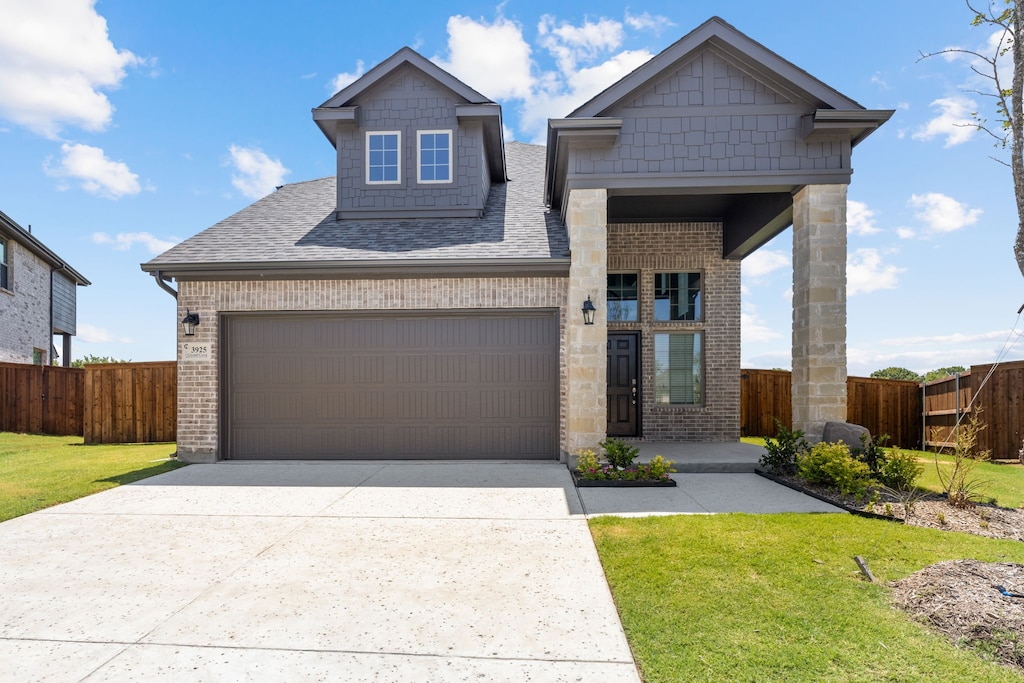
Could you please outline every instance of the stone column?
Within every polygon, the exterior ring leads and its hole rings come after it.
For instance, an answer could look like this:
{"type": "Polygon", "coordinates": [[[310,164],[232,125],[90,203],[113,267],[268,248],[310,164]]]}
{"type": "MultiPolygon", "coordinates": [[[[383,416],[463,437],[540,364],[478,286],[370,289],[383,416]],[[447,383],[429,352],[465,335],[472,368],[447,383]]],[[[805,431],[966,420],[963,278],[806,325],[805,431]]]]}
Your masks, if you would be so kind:
{"type": "Polygon", "coordinates": [[[606,402],[607,325],[606,302],[607,274],[607,191],[603,189],[570,190],[566,215],[571,254],[568,290],[566,333],[566,364],[568,377],[566,387],[567,422],[561,456],[564,460],[587,448],[597,449],[597,443],[605,438],[607,425],[606,402]],[[589,295],[597,309],[593,325],[584,325],[581,307],[589,295]]]}
{"type": "Polygon", "coordinates": [[[847,418],[846,281],[847,238],[846,215],[846,184],[807,185],[794,194],[793,245],[792,412],[793,429],[804,431],[809,441],[815,442],[821,439],[827,421],[845,422],[847,418]]]}

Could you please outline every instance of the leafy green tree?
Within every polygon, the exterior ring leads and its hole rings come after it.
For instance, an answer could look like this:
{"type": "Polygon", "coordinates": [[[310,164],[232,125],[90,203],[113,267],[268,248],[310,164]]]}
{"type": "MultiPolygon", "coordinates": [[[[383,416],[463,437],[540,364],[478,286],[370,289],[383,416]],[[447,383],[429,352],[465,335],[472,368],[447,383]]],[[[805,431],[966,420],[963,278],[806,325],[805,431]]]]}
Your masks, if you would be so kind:
{"type": "Polygon", "coordinates": [[[923,378],[918,373],[903,367],[892,366],[883,369],[877,370],[871,373],[870,377],[874,378],[900,380],[904,380],[920,382],[923,378]]]}
{"type": "Polygon", "coordinates": [[[928,382],[954,375],[954,374],[966,372],[966,368],[958,365],[956,366],[952,366],[934,369],[926,373],[923,378],[923,381],[928,382]]]}
{"type": "Polygon", "coordinates": [[[81,358],[73,360],[71,363],[71,367],[81,368],[88,364],[126,363],[131,361],[130,359],[126,360],[118,359],[107,356],[86,355],[81,358]]]}

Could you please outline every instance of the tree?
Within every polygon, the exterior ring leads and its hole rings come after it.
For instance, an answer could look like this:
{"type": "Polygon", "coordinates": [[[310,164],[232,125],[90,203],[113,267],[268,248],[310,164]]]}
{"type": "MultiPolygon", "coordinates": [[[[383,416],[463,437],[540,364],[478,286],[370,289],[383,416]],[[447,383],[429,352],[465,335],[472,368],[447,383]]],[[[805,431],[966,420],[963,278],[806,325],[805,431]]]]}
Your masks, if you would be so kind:
{"type": "Polygon", "coordinates": [[[966,367],[957,365],[935,369],[924,374],[923,381],[928,382],[935,380],[940,379],[960,373],[966,372],[966,367]]]}
{"type": "Polygon", "coordinates": [[[962,54],[972,58],[970,69],[987,83],[987,87],[969,91],[992,101],[997,119],[992,123],[980,112],[972,112],[977,129],[992,137],[997,148],[1010,150],[1010,164],[1000,159],[995,160],[1010,167],[1013,182],[1018,218],[1017,230],[1013,250],[1019,269],[1024,277],[1024,146],[1024,113],[1021,108],[1024,94],[1024,39],[1017,41],[1017,35],[1024,35],[1024,18],[1018,9],[1017,0],[986,0],[984,9],[977,8],[978,0],[966,0],[966,4],[973,16],[971,26],[996,29],[993,40],[984,52],[960,48],[949,48],[932,53],[922,53],[922,58],[938,55],[962,54]],[[1011,75],[1005,74],[1006,64],[999,61],[1008,54],[1012,57],[1011,75]]]}
{"type": "Polygon", "coordinates": [[[81,358],[73,360],[70,365],[71,367],[80,368],[87,364],[98,364],[121,363],[132,362],[129,360],[114,359],[113,357],[105,356],[86,355],[81,358]]]}
{"type": "Polygon", "coordinates": [[[870,376],[872,378],[913,381],[918,382],[922,381],[921,375],[906,368],[893,366],[872,372],[870,376]]]}

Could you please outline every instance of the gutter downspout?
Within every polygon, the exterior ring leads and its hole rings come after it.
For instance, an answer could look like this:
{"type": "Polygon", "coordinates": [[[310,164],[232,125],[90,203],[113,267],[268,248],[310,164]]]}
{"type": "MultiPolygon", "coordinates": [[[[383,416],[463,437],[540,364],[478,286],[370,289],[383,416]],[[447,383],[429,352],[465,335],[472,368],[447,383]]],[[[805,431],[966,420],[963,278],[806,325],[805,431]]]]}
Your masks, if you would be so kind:
{"type": "Polygon", "coordinates": [[[150,273],[155,279],[157,285],[176,299],[178,298],[178,292],[168,285],[165,278],[160,270],[157,270],[150,273]]]}

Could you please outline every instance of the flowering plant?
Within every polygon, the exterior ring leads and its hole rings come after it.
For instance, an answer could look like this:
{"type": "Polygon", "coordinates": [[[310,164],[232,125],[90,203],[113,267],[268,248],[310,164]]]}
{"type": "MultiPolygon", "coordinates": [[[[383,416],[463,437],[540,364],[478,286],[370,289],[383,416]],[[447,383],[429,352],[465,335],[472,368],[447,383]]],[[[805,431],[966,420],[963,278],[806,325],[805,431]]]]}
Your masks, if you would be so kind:
{"type": "Polygon", "coordinates": [[[591,480],[623,480],[632,481],[669,480],[669,473],[676,471],[672,468],[673,462],[657,454],[649,463],[632,465],[625,467],[617,467],[609,463],[601,463],[593,450],[587,449],[580,452],[577,459],[576,471],[581,478],[591,480]]]}

